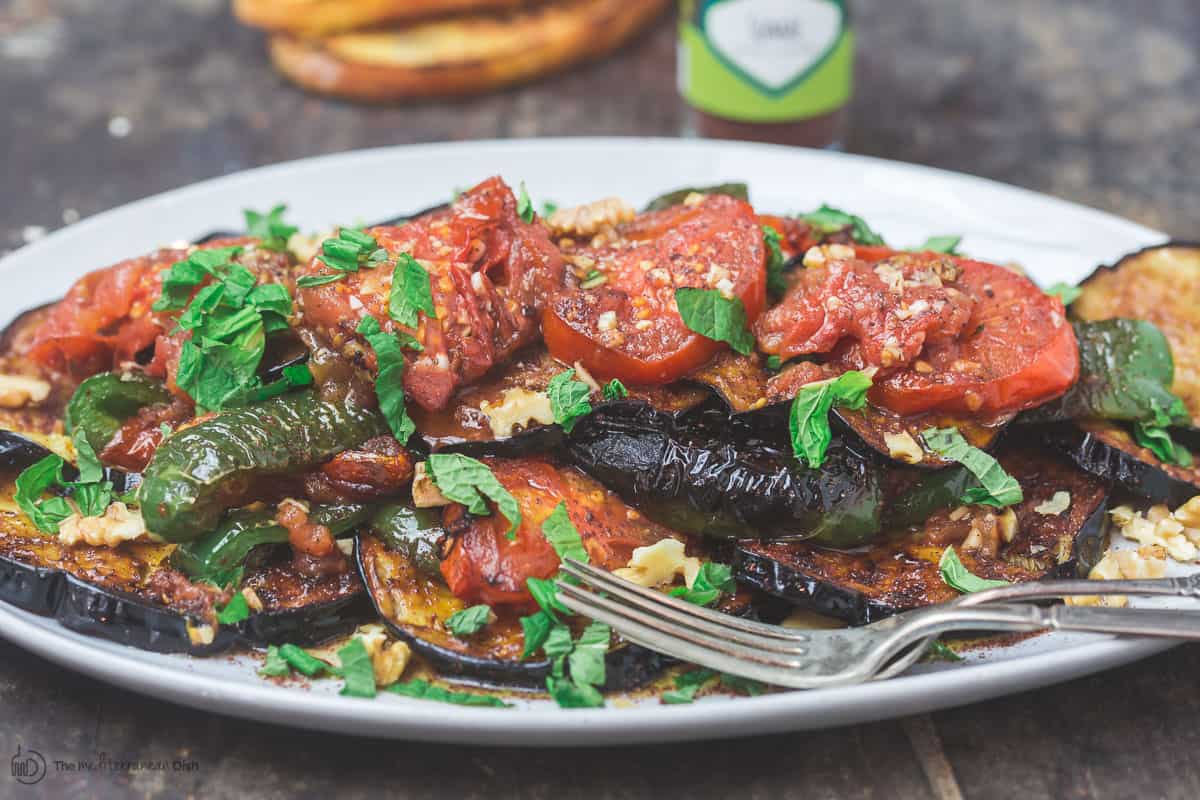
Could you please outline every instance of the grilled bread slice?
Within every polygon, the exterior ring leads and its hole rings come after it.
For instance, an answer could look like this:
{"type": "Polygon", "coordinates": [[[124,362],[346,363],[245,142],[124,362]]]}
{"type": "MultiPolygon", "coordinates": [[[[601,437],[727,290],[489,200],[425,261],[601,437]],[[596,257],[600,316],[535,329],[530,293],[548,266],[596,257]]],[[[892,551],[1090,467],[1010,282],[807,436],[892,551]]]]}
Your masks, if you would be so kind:
{"type": "Polygon", "coordinates": [[[578,62],[605,55],[632,37],[665,10],[670,0],[571,0],[504,14],[481,14],[424,22],[393,29],[348,33],[310,41],[282,33],[271,38],[271,56],[278,69],[297,84],[312,91],[365,101],[386,101],[474,94],[533,79],[578,62]]]}
{"type": "Polygon", "coordinates": [[[238,19],[250,26],[307,37],[316,37],[368,27],[406,22],[457,13],[516,9],[533,4],[533,0],[234,0],[233,7],[238,19]]]}

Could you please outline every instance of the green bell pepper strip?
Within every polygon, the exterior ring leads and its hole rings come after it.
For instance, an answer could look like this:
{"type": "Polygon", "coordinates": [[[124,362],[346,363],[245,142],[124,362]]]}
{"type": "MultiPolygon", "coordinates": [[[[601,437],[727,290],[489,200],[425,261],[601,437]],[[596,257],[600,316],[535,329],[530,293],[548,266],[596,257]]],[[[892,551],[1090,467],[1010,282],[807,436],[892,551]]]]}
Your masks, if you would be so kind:
{"type": "Polygon", "coordinates": [[[148,530],[173,543],[193,541],[214,531],[227,509],[245,504],[259,477],[300,472],[388,431],[387,423],[378,411],[321,399],[314,389],[273,398],[251,406],[230,410],[196,425],[177,431],[162,443],[145,472],[138,498],[148,530]]]}
{"type": "MultiPolygon", "coordinates": [[[[288,541],[288,531],[276,523],[274,511],[270,509],[249,510],[241,509],[231,512],[216,530],[204,537],[178,546],[170,556],[171,565],[193,579],[224,585],[229,582],[254,548],[267,544],[282,544],[288,541]]],[[[309,513],[309,522],[327,526],[335,537],[351,532],[369,517],[370,507],[360,504],[315,505],[309,513]]]]}
{"type": "Polygon", "coordinates": [[[372,515],[368,527],[385,542],[388,547],[401,553],[424,574],[440,576],[441,551],[440,545],[445,533],[441,523],[442,516],[440,509],[415,509],[410,506],[396,503],[390,503],[379,507],[372,515]]]}
{"type": "Polygon", "coordinates": [[[172,396],[162,381],[134,372],[126,374],[107,372],[94,375],[81,382],[65,408],[64,420],[67,432],[73,435],[78,430],[82,430],[88,442],[96,452],[102,451],[125,422],[146,406],[170,402],[172,396]]]}

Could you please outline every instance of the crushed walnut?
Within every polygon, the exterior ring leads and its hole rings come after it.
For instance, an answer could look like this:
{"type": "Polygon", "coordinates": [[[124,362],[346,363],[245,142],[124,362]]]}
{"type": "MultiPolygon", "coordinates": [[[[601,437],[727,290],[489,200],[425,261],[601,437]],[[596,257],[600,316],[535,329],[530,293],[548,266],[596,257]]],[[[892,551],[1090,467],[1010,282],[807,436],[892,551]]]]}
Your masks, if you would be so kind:
{"type": "Polygon", "coordinates": [[[632,221],[636,215],[635,209],[620,198],[606,198],[586,204],[567,208],[556,209],[545,221],[555,236],[571,236],[581,238],[591,237],[624,222],[632,221]]]}
{"type": "Polygon", "coordinates": [[[652,545],[635,549],[626,567],[614,571],[616,575],[639,585],[652,588],[672,583],[677,576],[682,575],[687,586],[691,587],[701,567],[699,558],[686,556],[684,543],[674,538],[665,538],[652,545]]]}

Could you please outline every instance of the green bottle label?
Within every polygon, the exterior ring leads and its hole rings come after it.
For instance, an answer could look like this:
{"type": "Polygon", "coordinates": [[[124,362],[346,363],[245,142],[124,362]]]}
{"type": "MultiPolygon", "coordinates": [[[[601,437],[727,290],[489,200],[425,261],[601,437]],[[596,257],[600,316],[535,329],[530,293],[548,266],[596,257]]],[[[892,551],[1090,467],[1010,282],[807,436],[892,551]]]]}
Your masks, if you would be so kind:
{"type": "Polygon", "coordinates": [[[685,0],[681,5],[678,76],[681,93],[690,105],[713,115],[745,122],[779,122],[799,120],[828,113],[842,107],[851,96],[854,53],[854,37],[846,0],[685,0]]]}

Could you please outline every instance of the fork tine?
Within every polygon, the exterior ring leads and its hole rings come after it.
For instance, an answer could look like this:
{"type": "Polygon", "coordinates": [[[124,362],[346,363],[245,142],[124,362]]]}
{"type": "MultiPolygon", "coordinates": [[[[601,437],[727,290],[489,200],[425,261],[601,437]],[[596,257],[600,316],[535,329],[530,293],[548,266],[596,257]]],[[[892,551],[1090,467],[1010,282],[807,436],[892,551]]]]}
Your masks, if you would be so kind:
{"type": "Polygon", "coordinates": [[[806,633],[736,617],[683,601],[658,591],[643,587],[605,571],[571,559],[562,562],[562,571],[598,589],[620,597],[633,606],[659,614],[674,621],[717,635],[726,636],[737,641],[782,652],[793,652],[795,644],[809,642],[810,638],[806,633]]]}
{"type": "Polygon", "coordinates": [[[558,591],[559,600],[568,608],[575,612],[607,624],[629,641],[671,656],[722,672],[759,680],[770,684],[792,688],[812,688],[858,682],[870,678],[869,670],[844,669],[822,674],[821,665],[811,658],[788,657],[735,643],[686,628],[680,628],[639,610],[573,585],[560,583],[558,591]]]}
{"type": "Polygon", "coordinates": [[[778,685],[797,685],[798,669],[808,662],[804,659],[768,653],[674,625],[611,599],[594,594],[583,588],[561,583],[558,592],[559,600],[568,608],[575,612],[607,624],[629,641],[682,660],[724,672],[755,679],[778,685]]]}

